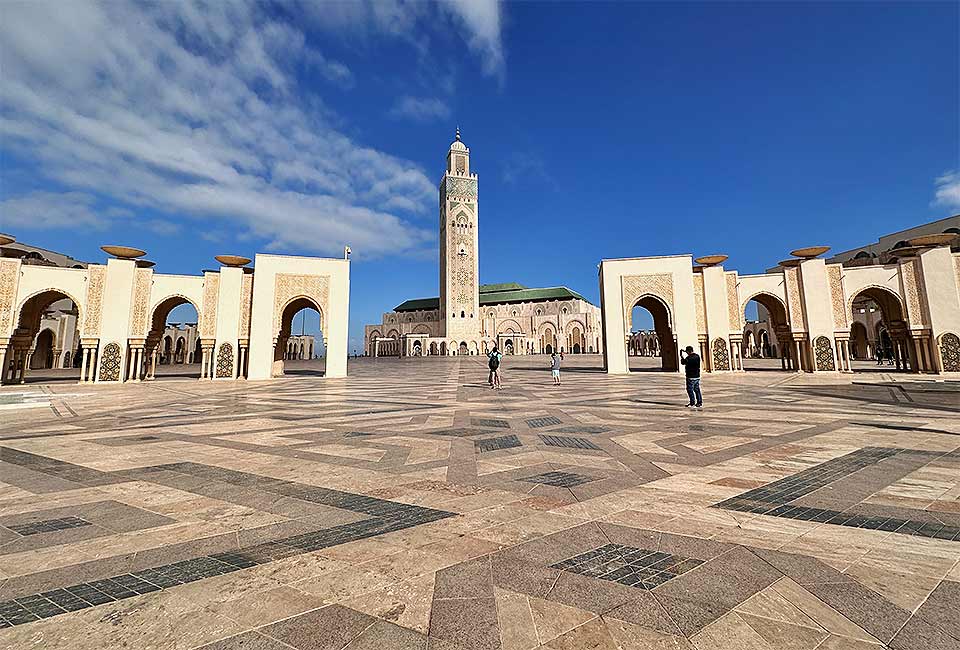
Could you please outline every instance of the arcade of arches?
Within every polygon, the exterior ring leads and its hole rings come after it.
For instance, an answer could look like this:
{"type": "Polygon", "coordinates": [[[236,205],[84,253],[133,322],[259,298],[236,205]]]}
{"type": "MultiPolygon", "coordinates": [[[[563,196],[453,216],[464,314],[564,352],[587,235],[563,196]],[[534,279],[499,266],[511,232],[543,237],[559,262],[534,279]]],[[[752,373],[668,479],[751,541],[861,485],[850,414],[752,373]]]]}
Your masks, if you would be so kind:
{"type": "Polygon", "coordinates": [[[290,322],[294,314],[306,306],[319,312],[323,319],[326,356],[324,376],[335,377],[346,375],[349,259],[337,259],[256,255],[255,269],[244,267],[250,260],[233,256],[220,256],[223,266],[217,271],[205,271],[202,276],[163,275],[136,261],[144,252],[123,247],[103,247],[116,257],[103,264],[66,267],[32,265],[19,257],[0,257],[0,383],[23,383],[30,369],[79,367],[80,382],[136,382],[153,379],[159,363],[198,363],[201,380],[265,379],[283,374],[283,360],[291,340],[304,344],[304,352],[296,351],[297,358],[315,353],[311,341],[290,338],[290,322]],[[170,311],[183,304],[191,304],[197,313],[197,322],[175,327],[167,324],[170,311]]]}
{"type": "Polygon", "coordinates": [[[921,237],[900,248],[893,263],[850,267],[827,263],[818,257],[827,247],[800,249],[774,271],[756,275],[740,275],[721,266],[726,256],[699,257],[697,266],[689,255],[603,260],[600,271],[605,346],[603,359],[608,373],[629,373],[628,355],[660,356],[664,370],[679,368],[679,349],[689,345],[700,351],[705,371],[742,371],[744,357],[779,357],[782,369],[800,372],[850,372],[852,359],[868,358],[878,350],[896,369],[924,373],[960,372],[960,255],[949,248],[950,235],[921,237]],[[654,331],[632,332],[632,310],[640,305],[653,315],[654,331]],[[748,324],[743,314],[749,301],[758,302],[761,319],[748,324]]]}

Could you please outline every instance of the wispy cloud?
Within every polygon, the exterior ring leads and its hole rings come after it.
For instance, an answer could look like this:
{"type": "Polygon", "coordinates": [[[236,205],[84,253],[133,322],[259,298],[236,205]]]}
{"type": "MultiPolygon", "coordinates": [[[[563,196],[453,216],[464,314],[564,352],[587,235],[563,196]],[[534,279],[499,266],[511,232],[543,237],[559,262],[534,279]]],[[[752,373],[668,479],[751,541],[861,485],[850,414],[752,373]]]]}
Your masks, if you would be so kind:
{"type": "MultiPolygon", "coordinates": [[[[312,47],[299,27],[267,14],[254,2],[87,3],[89,2],[5,4],[0,25],[0,58],[4,63],[4,90],[0,97],[0,137],[3,148],[28,162],[65,191],[4,196],[3,217],[13,227],[107,227],[118,215],[107,214],[93,196],[108,198],[115,210],[228,222],[237,237],[253,235],[277,248],[336,254],[348,243],[360,256],[415,251],[432,245],[434,233],[417,225],[412,215],[427,212],[435,205],[436,189],[419,165],[355,141],[326,109],[322,97],[358,83],[349,67],[312,47]],[[313,65],[329,87],[300,88],[295,70],[313,65]]],[[[429,5],[380,2],[358,3],[374,18],[351,16],[346,3],[304,3],[327,20],[371,21],[377,30],[400,30],[414,41],[430,13],[429,5]]],[[[466,11],[455,3],[441,3],[439,11],[450,21],[460,20],[468,41],[483,42],[480,17],[458,18],[466,11]]],[[[170,219],[158,217],[144,227],[169,231],[170,219]]]]}
{"type": "Polygon", "coordinates": [[[952,210],[960,210],[960,172],[955,170],[951,170],[938,177],[935,181],[936,189],[933,204],[936,206],[945,206],[952,210]]]}
{"type": "Polygon", "coordinates": [[[478,58],[484,73],[503,82],[505,74],[505,54],[502,40],[503,18],[502,3],[497,0],[440,0],[436,2],[409,2],[402,0],[354,0],[350,2],[317,2],[310,0],[301,0],[298,6],[311,24],[337,34],[346,32],[372,38],[386,35],[405,40],[425,53],[429,48],[435,31],[451,31],[461,34],[468,47],[478,58]]]}
{"type": "Polygon", "coordinates": [[[67,228],[89,228],[103,231],[111,225],[111,220],[105,212],[97,209],[95,196],[81,192],[52,192],[36,191],[0,202],[0,213],[5,230],[30,229],[45,230],[67,228]]]}
{"type": "Polygon", "coordinates": [[[442,100],[434,98],[420,98],[409,96],[404,96],[399,99],[389,112],[390,116],[394,118],[403,118],[423,122],[431,121],[437,119],[448,119],[451,112],[449,106],[442,100]]]}

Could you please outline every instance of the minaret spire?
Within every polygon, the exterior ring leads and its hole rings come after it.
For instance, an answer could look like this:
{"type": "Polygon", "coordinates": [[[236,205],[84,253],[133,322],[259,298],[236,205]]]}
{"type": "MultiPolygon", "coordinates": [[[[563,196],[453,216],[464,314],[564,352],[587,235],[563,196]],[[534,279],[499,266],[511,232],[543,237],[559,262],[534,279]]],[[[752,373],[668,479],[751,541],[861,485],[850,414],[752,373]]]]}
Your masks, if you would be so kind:
{"type": "Polygon", "coordinates": [[[461,136],[459,126],[458,124],[456,128],[455,139],[456,141],[460,141],[461,140],[461,136]]]}

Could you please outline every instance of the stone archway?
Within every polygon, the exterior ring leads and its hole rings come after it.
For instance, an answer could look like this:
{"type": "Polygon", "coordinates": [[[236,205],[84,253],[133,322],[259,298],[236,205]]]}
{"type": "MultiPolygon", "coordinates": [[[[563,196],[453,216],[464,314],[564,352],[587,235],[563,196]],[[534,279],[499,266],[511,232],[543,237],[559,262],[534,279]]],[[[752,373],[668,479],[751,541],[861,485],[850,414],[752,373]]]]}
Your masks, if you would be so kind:
{"type": "MultiPolygon", "coordinates": [[[[50,368],[55,364],[54,352],[57,341],[56,336],[49,329],[51,338],[49,352],[44,348],[38,358],[31,358],[30,352],[41,333],[41,323],[45,314],[54,303],[69,299],[77,313],[77,323],[83,322],[80,304],[74,296],[62,289],[48,288],[34,293],[22,300],[15,314],[16,327],[11,338],[11,345],[4,359],[4,366],[0,375],[0,383],[25,383],[29,369],[50,368]]],[[[46,347],[46,338],[42,343],[46,347]]],[[[34,356],[38,356],[35,349],[34,356]]]]}
{"type": "MultiPolygon", "coordinates": [[[[754,341],[757,352],[754,356],[740,355],[746,359],[764,359],[778,357],[777,348],[783,351],[783,357],[780,365],[783,370],[795,362],[790,356],[792,336],[786,306],[780,297],[762,290],[747,297],[740,306],[741,317],[746,320],[749,303],[753,300],[758,306],[758,319],[761,325],[766,322],[766,327],[760,327],[757,331],[754,341]],[[763,307],[764,313],[760,312],[759,307],[763,307]]],[[[776,370],[776,367],[769,367],[768,362],[748,361],[743,366],[744,371],[757,370],[776,370]]],[[[748,343],[745,333],[742,345],[746,347],[748,343]]]]}
{"type": "Polygon", "coordinates": [[[876,285],[872,285],[862,288],[847,299],[847,317],[849,322],[855,323],[854,303],[863,298],[869,299],[879,308],[881,318],[878,328],[877,346],[884,358],[892,359],[897,370],[907,371],[918,367],[915,351],[909,341],[905,306],[900,296],[888,288],[876,285]]]}
{"type": "Polygon", "coordinates": [[[863,322],[856,321],[852,323],[850,330],[850,347],[852,360],[868,360],[876,351],[871,351],[867,329],[863,322]]]}
{"type": "Polygon", "coordinates": [[[319,314],[320,332],[324,330],[325,325],[323,307],[310,297],[305,295],[299,295],[288,300],[279,312],[278,321],[278,329],[274,347],[273,367],[271,373],[273,377],[285,376],[284,358],[286,354],[293,324],[294,317],[304,309],[311,309],[319,314]]]}
{"type": "Polygon", "coordinates": [[[652,294],[643,294],[635,300],[630,311],[631,327],[633,309],[640,308],[644,309],[652,316],[653,326],[659,345],[662,371],[675,372],[679,370],[679,359],[676,338],[673,332],[673,319],[670,307],[662,297],[652,294]]]}
{"type": "Polygon", "coordinates": [[[54,367],[54,350],[56,346],[56,337],[52,330],[48,328],[44,328],[36,337],[30,361],[30,369],[49,369],[54,367]]]}

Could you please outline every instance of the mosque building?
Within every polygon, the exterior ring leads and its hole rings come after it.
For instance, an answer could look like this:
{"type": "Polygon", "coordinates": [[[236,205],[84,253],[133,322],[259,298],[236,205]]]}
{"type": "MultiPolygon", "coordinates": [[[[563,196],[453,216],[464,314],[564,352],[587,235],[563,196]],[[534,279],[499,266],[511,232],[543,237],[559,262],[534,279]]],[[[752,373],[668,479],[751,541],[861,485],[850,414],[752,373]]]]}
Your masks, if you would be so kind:
{"type": "Polygon", "coordinates": [[[530,288],[517,283],[479,284],[478,210],[478,175],[470,171],[470,149],[463,143],[458,129],[447,154],[446,169],[439,185],[439,249],[440,297],[406,300],[390,312],[384,313],[381,324],[365,326],[365,353],[370,356],[428,356],[475,355],[487,352],[495,346],[506,354],[599,353],[602,349],[600,309],[568,287],[530,288]]]}

